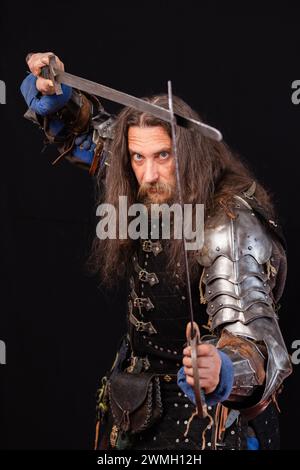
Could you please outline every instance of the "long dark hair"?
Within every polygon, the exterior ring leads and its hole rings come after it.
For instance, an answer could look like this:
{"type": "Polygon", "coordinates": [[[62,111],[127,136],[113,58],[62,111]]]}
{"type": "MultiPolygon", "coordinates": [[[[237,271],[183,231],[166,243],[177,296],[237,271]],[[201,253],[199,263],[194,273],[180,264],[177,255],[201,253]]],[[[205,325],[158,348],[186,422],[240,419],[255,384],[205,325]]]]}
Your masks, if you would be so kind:
{"type": "MultiPolygon", "coordinates": [[[[180,179],[185,203],[196,204],[204,204],[206,217],[218,210],[225,210],[230,216],[231,212],[230,208],[233,202],[233,196],[247,190],[253,181],[253,177],[243,161],[232,152],[224,142],[218,142],[202,136],[199,132],[190,130],[177,126],[176,132],[180,179]]],[[[114,130],[115,135],[110,148],[110,155],[105,182],[105,192],[98,191],[97,198],[97,203],[111,203],[117,210],[120,195],[127,196],[128,205],[137,202],[138,184],[131,167],[127,141],[129,126],[162,126],[171,137],[171,129],[169,123],[160,120],[147,113],[142,113],[131,108],[124,108],[117,117],[114,130]]],[[[95,237],[88,263],[89,268],[94,272],[99,272],[101,281],[110,286],[116,282],[119,278],[124,276],[131,263],[131,258],[136,248],[136,241],[129,239],[124,240],[116,239],[101,240],[95,237]]],[[[179,264],[183,267],[182,259],[183,253],[181,240],[173,240],[170,244],[168,270],[179,264]]],[[[180,98],[174,96],[174,111],[201,121],[198,114],[194,111],[180,98]]],[[[269,213],[273,213],[273,207],[269,196],[263,187],[257,182],[255,196],[260,203],[269,213]]],[[[168,109],[168,96],[163,94],[143,99],[168,109]]],[[[195,271],[197,253],[189,251],[189,264],[192,276],[195,271]]]]}

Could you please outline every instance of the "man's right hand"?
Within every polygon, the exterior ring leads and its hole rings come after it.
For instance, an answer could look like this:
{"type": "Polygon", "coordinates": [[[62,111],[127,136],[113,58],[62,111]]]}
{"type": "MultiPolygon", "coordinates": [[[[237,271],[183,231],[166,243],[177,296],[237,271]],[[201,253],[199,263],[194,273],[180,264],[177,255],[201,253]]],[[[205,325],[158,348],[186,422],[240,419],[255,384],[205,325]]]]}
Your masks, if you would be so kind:
{"type": "Polygon", "coordinates": [[[51,95],[55,94],[55,90],[52,81],[39,76],[41,72],[42,67],[49,64],[49,56],[54,55],[56,60],[56,68],[64,71],[64,64],[56,55],[51,52],[44,52],[42,53],[35,53],[31,55],[27,62],[29,68],[32,74],[37,77],[36,83],[36,87],[39,92],[44,95],[51,95]]]}
{"type": "MultiPolygon", "coordinates": [[[[27,63],[31,72],[23,81],[21,85],[21,91],[28,106],[28,107],[38,115],[45,116],[55,113],[64,107],[71,97],[72,93],[72,88],[67,85],[63,84],[61,86],[63,93],[60,95],[56,95],[52,81],[39,76],[41,72],[42,67],[49,65],[49,56],[53,54],[50,51],[45,53],[36,53],[29,56],[27,63]]],[[[56,55],[56,67],[64,71],[64,65],[56,55]]]]}

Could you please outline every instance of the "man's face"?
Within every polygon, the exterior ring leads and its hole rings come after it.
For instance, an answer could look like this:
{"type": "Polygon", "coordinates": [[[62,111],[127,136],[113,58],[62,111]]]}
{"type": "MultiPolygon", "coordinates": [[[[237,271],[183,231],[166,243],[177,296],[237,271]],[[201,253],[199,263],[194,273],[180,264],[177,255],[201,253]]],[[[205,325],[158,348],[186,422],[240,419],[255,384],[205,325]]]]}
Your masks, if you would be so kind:
{"type": "Polygon", "coordinates": [[[172,197],[175,186],[175,161],[172,152],[172,142],[170,137],[166,131],[162,126],[145,127],[131,126],[128,131],[128,145],[131,161],[131,165],[137,179],[139,186],[139,195],[144,197],[149,203],[164,203],[172,197]]]}

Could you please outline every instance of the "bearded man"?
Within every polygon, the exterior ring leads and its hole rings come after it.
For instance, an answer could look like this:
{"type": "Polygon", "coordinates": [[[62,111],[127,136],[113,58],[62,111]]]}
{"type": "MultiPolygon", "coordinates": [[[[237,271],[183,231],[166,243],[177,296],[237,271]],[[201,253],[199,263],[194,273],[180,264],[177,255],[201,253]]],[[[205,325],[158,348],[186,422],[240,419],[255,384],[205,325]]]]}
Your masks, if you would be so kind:
{"type": "MultiPolygon", "coordinates": [[[[168,241],[160,236],[135,239],[119,237],[102,240],[95,238],[91,258],[94,268],[99,274],[102,283],[111,286],[126,279],[128,291],[127,329],[111,370],[103,379],[98,402],[99,416],[97,445],[99,449],[238,449],[279,449],[279,434],[276,398],[284,380],[291,372],[291,364],[278,324],[277,305],[283,291],[286,275],[286,261],[283,237],[275,220],[274,211],[269,195],[240,160],[224,143],[211,140],[200,133],[176,126],[178,166],[185,204],[203,204],[205,211],[204,243],[202,249],[188,252],[188,263],[191,282],[191,295],[196,321],[204,335],[197,347],[197,367],[208,413],[201,418],[195,411],[194,376],[190,346],[185,340],[185,334],[190,332],[187,285],[185,279],[185,264],[181,241],[171,237],[168,241]]],[[[110,204],[118,210],[120,196],[127,196],[128,207],[137,202],[143,202],[149,209],[152,204],[172,204],[178,200],[176,169],[170,124],[147,113],[124,107],[117,117],[110,116],[95,97],[63,85],[63,95],[55,96],[53,82],[40,76],[42,67],[49,63],[49,52],[30,55],[28,63],[31,73],[22,83],[21,90],[29,108],[25,116],[41,126],[50,142],[57,144],[62,156],[90,170],[99,189],[99,202],[110,204]]],[[[199,116],[181,98],[174,97],[174,112],[198,120],[199,116]]],[[[144,99],[160,107],[168,108],[168,97],[163,94],[144,99]]],[[[63,63],[56,57],[57,67],[63,69],[63,63]]]]}

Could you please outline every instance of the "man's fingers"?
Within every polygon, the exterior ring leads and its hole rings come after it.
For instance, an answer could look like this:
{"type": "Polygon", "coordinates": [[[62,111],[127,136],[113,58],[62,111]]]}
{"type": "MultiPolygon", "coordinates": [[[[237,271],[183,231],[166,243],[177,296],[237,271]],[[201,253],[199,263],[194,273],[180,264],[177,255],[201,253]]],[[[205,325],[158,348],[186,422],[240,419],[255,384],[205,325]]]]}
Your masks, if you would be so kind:
{"type": "MultiPolygon", "coordinates": [[[[200,377],[206,377],[211,375],[211,367],[199,367],[198,365],[198,372],[200,377]]],[[[184,370],[184,372],[186,376],[194,377],[193,368],[191,367],[186,367],[185,365],[184,370]]]]}
{"type": "MultiPolygon", "coordinates": [[[[201,378],[200,381],[201,388],[205,391],[206,394],[211,393],[215,390],[215,386],[213,385],[212,384],[210,379],[206,378],[201,378]]],[[[193,378],[188,376],[186,380],[188,384],[192,387],[194,387],[194,380],[193,378]]]]}
{"type": "MultiPolygon", "coordinates": [[[[203,343],[197,346],[197,356],[210,356],[214,355],[215,351],[215,350],[214,346],[210,344],[205,344],[203,343]]],[[[189,346],[185,348],[184,347],[183,354],[186,356],[191,356],[191,347],[189,346]]]]}
{"type": "Polygon", "coordinates": [[[42,78],[43,77],[38,77],[36,83],[36,87],[40,93],[45,94],[53,94],[55,93],[55,89],[51,80],[42,78]]]}
{"type": "Polygon", "coordinates": [[[63,63],[56,55],[51,52],[47,52],[45,53],[41,53],[33,54],[28,61],[28,66],[30,70],[35,76],[39,76],[41,72],[42,67],[46,66],[44,65],[49,65],[49,56],[54,55],[56,62],[56,66],[59,70],[63,70],[64,72],[64,65],[63,63]]]}
{"type": "MultiPolygon", "coordinates": [[[[208,356],[199,356],[201,357],[197,357],[197,364],[198,368],[207,368],[212,366],[212,362],[210,357],[208,356]]],[[[184,357],[182,362],[185,367],[192,369],[192,360],[191,358],[186,356],[187,357],[184,357]]]]}

